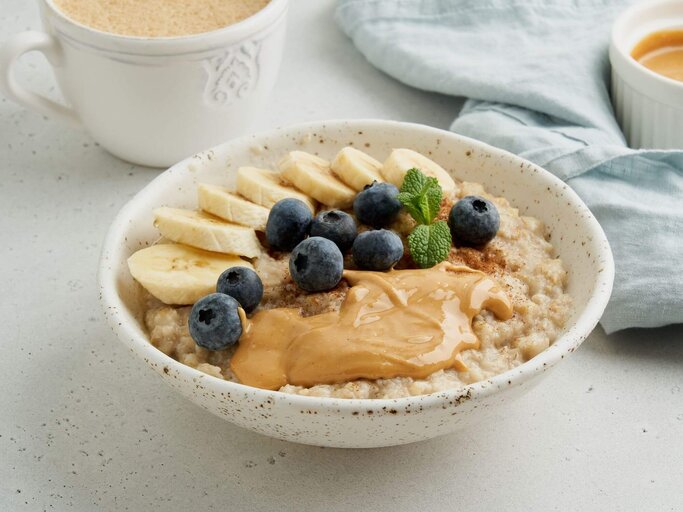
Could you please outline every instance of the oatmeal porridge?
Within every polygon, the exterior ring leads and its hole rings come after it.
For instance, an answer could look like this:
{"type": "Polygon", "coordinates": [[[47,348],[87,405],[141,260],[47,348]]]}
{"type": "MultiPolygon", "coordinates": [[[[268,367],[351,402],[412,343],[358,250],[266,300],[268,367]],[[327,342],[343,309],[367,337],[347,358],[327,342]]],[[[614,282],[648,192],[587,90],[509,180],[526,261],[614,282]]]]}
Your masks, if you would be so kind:
{"type": "MultiPolygon", "coordinates": [[[[428,276],[443,269],[475,276],[497,298],[499,309],[492,300],[473,311],[447,362],[440,360],[436,370],[423,375],[418,371],[394,371],[380,378],[372,366],[333,360],[330,364],[354,369],[315,381],[314,362],[305,364],[299,374],[308,376],[265,380],[269,385],[252,385],[302,395],[344,398],[393,398],[427,394],[454,388],[486,379],[522,364],[549,347],[560,334],[572,310],[572,299],[566,292],[567,274],[562,262],[555,254],[543,224],[535,218],[523,216],[504,198],[491,196],[480,184],[455,181],[437,171],[424,173],[437,179],[442,193],[431,223],[449,220],[452,233],[457,233],[448,216],[465,198],[477,197],[494,205],[500,220],[494,237],[484,244],[458,244],[457,239],[443,251],[444,262],[429,268],[420,264],[410,238],[424,218],[414,214],[409,204],[395,215],[386,230],[398,235],[403,246],[402,253],[385,275],[391,277],[418,271],[428,276]],[[509,306],[509,314],[505,314],[503,305],[509,306]]],[[[255,321],[272,322],[276,317],[265,314],[287,308],[303,326],[308,318],[338,318],[355,296],[358,283],[369,269],[358,265],[362,258],[348,247],[343,257],[343,274],[333,287],[320,291],[305,291],[291,270],[290,250],[272,250],[260,228],[254,231],[263,246],[261,253],[253,258],[254,236],[247,237],[231,218],[226,219],[225,232],[216,233],[216,217],[206,226],[210,236],[203,238],[184,227],[182,238],[170,228],[160,234],[172,242],[179,241],[212,255],[219,253],[243,256],[241,265],[253,269],[262,282],[262,296],[255,310],[242,319],[251,323],[238,342],[220,350],[205,349],[195,341],[189,327],[193,301],[162,302],[147,292],[144,320],[152,345],[178,361],[217,378],[240,382],[236,374],[248,375],[247,366],[239,364],[247,350],[253,362],[259,341],[252,343],[255,321]],[[250,257],[239,252],[247,249],[250,257]]],[[[357,173],[353,182],[341,180],[323,193],[314,194],[298,174],[286,167],[280,177],[268,176],[269,189],[255,191],[254,176],[239,176],[234,202],[253,202],[254,210],[263,219],[263,208],[271,208],[281,200],[305,194],[311,198],[306,203],[307,210],[322,211],[334,208],[350,214],[358,225],[358,234],[372,229],[358,219],[354,196],[362,192],[357,173]]],[[[368,157],[366,181],[396,181],[394,167],[383,173],[390,163],[381,164],[368,157]]],[[[325,178],[338,179],[344,149],[331,164],[321,159],[310,161],[325,178]]],[[[214,290],[204,290],[217,277],[215,272],[192,281],[183,277],[175,281],[196,287],[203,278],[201,296],[214,290]]],[[[233,192],[225,190],[226,201],[233,201],[233,192]]],[[[335,340],[327,337],[324,343],[334,348],[335,340]]],[[[382,359],[382,369],[396,357],[382,359]]],[[[405,164],[401,178],[414,165],[405,164]]],[[[133,276],[144,284],[131,265],[133,276]]],[[[191,222],[205,222],[203,218],[193,218],[191,222]]],[[[216,213],[209,211],[201,214],[208,217],[216,213]]],[[[461,309],[466,301],[460,294],[461,309]]],[[[183,272],[174,265],[172,272],[183,272]]]]}

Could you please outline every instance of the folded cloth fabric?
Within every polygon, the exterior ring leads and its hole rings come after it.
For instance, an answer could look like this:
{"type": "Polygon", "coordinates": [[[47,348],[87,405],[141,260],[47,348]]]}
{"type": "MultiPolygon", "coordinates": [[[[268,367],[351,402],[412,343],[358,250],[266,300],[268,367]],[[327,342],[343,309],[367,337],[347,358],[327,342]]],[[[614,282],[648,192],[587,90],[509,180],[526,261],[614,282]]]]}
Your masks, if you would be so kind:
{"type": "Polygon", "coordinates": [[[569,183],[592,210],[608,236],[615,257],[616,276],[612,298],[601,321],[607,333],[630,327],[653,327],[683,322],[683,151],[635,151],[628,148],[614,117],[608,92],[609,66],[607,51],[611,21],[633,1],[619,0],[340,0],[336,13],[337,22],[371,63],[400,81],[421,89],[470,98],[450,129],[508,150],[540,165],[569,183]]]}

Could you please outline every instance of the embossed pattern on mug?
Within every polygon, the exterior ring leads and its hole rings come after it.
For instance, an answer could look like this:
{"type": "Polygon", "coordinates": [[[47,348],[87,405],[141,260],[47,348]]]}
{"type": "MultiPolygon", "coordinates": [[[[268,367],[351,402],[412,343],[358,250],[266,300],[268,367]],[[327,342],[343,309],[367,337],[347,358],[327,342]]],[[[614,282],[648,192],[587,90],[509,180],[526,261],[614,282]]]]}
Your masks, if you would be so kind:
{"type": "Polygon", "coordinates": [[[56,7],[68,17],[77,22],[101,31],[122,35],[141,37],[173,37],[203,33],[219,29],[243,20],[264,8],[271,0],[91,0],[54,0],[56,7]]]}
{"type": "Polygon", "coordinates": [[[204,65],[208,75],[205,93],[205,101],[206,105],[221,106],[230,104],[235,100],[243,97],[255,87],[259,74],[259,56],[261,49],[261,41],[250,41],[227,48],[220,54],[205,60],[204,65]]]}

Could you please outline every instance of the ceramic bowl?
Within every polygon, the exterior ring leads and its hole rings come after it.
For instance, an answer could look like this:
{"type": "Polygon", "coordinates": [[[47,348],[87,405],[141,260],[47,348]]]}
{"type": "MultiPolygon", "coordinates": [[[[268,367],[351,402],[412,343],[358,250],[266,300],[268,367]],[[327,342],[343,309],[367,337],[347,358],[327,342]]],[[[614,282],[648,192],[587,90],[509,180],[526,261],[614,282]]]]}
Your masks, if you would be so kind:
{"type": "Polygon", "coordinates": [[[371,120],[319,122],[295,126],[230,141],[178,163],[151,182],[120,211],[106,237],[100,267],[101,299],[107,321],[119,339],[176,391],[217,416],[242,427],[280,439],[307,444],[336,447],[375,447],[411,443],[455,431],[479,420],[531,389],[554,365],[575,351],[596,325],[610,297],[614,268],[610,248],[601,227],[582,201],[566,184],[532,163],[472,139],[423,125],[371,120]],[[546,350],[523,365],[487,380],[461,388],[429,395],[397,399],[342,399],[307,397],[264,390],[218,379],[178,363],[151,345],[143,327],[139,285],[132,280],[125,261],[135,251],[159,239],[153,224],[152,208],[162,205],[196,208],[196,185],[200,182],[234,185],[236,167],[246,164],[273,168],[281,155],[296,148],[330,158],[343,146],[351,144],[381,160],[395,147],[408,147],[428,155],[459,179],[480,182],[493,194],[505,196],[522,214],[535,216],[545,222],[552,234],[553,243],[569,272],[568,292],[573,296],[575,307],[564,333],[546,350]]]}

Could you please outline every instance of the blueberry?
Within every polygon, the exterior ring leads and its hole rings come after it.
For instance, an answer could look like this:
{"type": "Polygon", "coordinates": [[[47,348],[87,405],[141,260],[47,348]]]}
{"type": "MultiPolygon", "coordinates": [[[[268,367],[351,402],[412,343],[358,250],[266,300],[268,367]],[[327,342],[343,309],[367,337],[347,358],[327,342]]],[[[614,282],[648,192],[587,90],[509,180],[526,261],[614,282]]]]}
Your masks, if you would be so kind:
{"type": "Polygon", "coordinates": [[[240,266],[236,266],[225,270],[219,277],[216,288],[216,292],[232,296],[248,314],[257,307],[261,300],[263,295],[263,285],[261,279],[255,271],[249,268],[240,266]]]}
{"type": "Polygon", "coordinates": [[[341,281],[343,270],[343,255],[334,242],[325,238],[314,236],[303,241],[295,247],[290,256],[289,265],[290,274],[298,286],[305,291],[315,292],[333,289],[341,281]]]}
{"type": "Polygon", "coordinates": [[[190,333],[196,344],[209,350],[216,351],[223,350],[237,343],[242,333],[242,326],[238,311],[239,304],[233,297],[220,293],[216,293],[205,296],[195,303],[190,313],[188,323],[190,333]]]}
{"type": "Polygon", "coordinates": [[[356,197],[353,204],[354,212],[359,222],[377,228],[385,227],[391,224],[396,218],[402,206],[397,198],[399,191],[397,187],[388,183],[380,183],[375,181],[371,184],[366,186],[356,197]]]}
{"type": "Polygon", "coordinates": [[[357,235],[357,228],[356,223],[352,216],[340,210],[333,210],[321,212],[313,219],[310,232],[310,236],[319,236],[331,240],[339,247],[340,251],[345,252],[352,246],[353,242],[357,235]]]}
{"type": "Polygon", "coordinates": [[[476,247],[484,245],[495,237],[500,225],[500,218],[499,213],[495,205],[486,199],[478,196],[467,196],[455,203],[450,212],[448,222],[455,245],[476,247]]]}
{"type": "Polygon", "coordinates": [[[392,231],[383,229],[381,230],[367,231],[359,234],[354,242],[352,251],[355,264],[359,268],[365,270],[370,270],[381,271],[389,269],[399,261],[403,255],[403,245],[400,237],[392,231]]]}
{"type": "Polygon", "coordinates": [[[306,204],[297,199],[287,198],[279,201],[271,208],[266,225],[266,238],[270,246],[277,250],[286,251],[290,251],[308,235],[312,219],[312,213],[306,204]]]}

